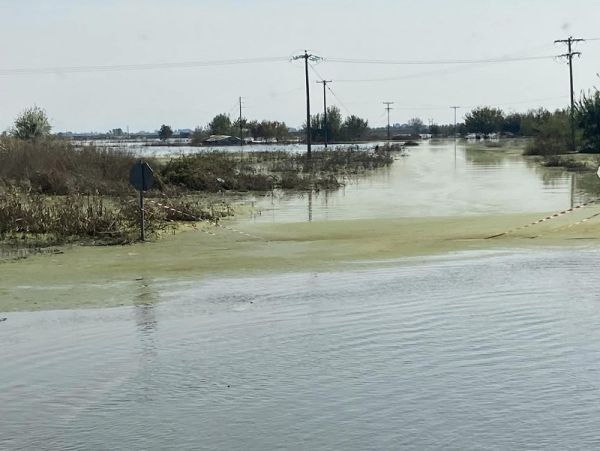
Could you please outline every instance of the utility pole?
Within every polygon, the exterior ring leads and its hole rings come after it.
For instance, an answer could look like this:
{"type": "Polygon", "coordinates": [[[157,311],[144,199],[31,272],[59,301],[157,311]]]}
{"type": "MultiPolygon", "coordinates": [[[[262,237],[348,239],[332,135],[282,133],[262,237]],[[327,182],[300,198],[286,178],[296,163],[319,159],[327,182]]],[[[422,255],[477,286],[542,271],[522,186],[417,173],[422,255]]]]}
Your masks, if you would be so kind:
{"type": "Polygon", "coordinates": [[[244,145],[243,136],[243,132],[242,113],[242,106],[243,108],[242,102],[242,98],[240,95],[239,100],[239,119],[240,139],[240,146],[242,146],[244,145]]]}
{"type": "Polygon", "coordinates": [[[456,141],[457,133],[457,109],[461,108],[459,107],[461,106],[452,106],[449,108],[454,109],[454,128],[453,132],[454,136],[454,140],[456,141]]]}
{"type": "Polygon", "coordinates": [[[573,74],[572,61],[574,56],[580,56],[582,52],[572,52],[572,44],[576,42],[581,42],[586,40],[570,36],[566,39],[558,40],[554,40],[554,44],[561,43],[567,44],[568,52],[565,54],[559,55],[559,57],[567,58],[568,62],[569,69],[570,75],[570,114],[571,136],[571,150],[576,151],[575,136],[574,109],[574,91],[573,74]]]}
{"type": "Polygon", "coordinates": [[[326,149],[328,145],[327,126],[327,109],[326,94],[326,90],[327,84],[333,82],[330,80],[323,80],[321,81],[317,81],[317,83],[323,84],[324,102],[324,121],[323,125],[324,139],[324,145],[326,149]]]}
{"type": "Polygon", "coordinates": [[[395,103],[393,102],[383,102],[383,104],[387,106],[385,108],[387,111],[387,136],[388,146],[390,142],[390,110],[393,109],[390,105],[392,105],[395,103]]]}
{"type": "Polygon", "coordinates": [[[307,158],[311,158],[311,134],[310,111],[310,94],[309,85],[308,64],[309,60],[312,61],[318,61],[320,57],[310,54],[305,49],[304,54],[292,57],[292,60],[304,59],[305,71],[306,97],[306,129],[307,151],[307,158]]]}

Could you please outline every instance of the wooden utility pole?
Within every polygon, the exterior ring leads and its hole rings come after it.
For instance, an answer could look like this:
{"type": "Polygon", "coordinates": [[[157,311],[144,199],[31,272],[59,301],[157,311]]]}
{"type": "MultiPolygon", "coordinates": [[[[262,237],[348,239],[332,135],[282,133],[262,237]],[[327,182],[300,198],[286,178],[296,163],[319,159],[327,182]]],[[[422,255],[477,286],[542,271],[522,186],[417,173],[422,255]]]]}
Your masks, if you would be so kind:
{"type": "Polygon", "coordinates": [[[395,103],[393,102],[384,102],[382,103],[386,105],[385,109],[387,110],[387,136],[388,146],[390,142],[390,110],[393,109],[390,105],[392,105],[395,103]]]}
{"type": "Polygon", "coordinates": [[[454,128],[453,132],[454,136],[454,140],[456,141],[457,133],[457,109],[461,108],[459,107],[461,106],[451,106],[450,108],[454,109],[454,128]]]}
{"type": "Polygon", "coordinates": [[[293,60],[304,59],[305,71],[306,98],[306,130],[307,152],[307,158],[311,158],[311,139],[310,106],[310,92],[309,85],[308,64],[309,60],[312,61],[318,61],[320,58],[317,56],[310,54],[305,49],[304,54],[292,57],[293,60]]]}
{"type": "Polygon", "coordinates": [[[555,44],[558,43],[562,43],[567,44],[568,52],[558,56],[566,58],[568,63],[570,76],[570,115],[571,137],[571,150],[576,151],[575,134],[574,109],[574,93],[573,72],[572,61],[574,56],[580,56],[582,52],[572,52],[572,44],[576,42],[581,42],[585,39],[575,38],[571,36],[566,39],[558,40],[554,40],[555,44]]]}
{"type": "Polygon", "coordinates": [[[243,132],[242,113],[242,106],[243,108],[242,102],[242,98],[240,95],[239,100],[239,119],[240,139],[240,146],[242,146],[244,145],[243,136],[243,132]]]}
{"type": "Polygon", "coordinates": [[[324,140],[324,146],[326,149],[328,145],[327,124],[327,109],[326,94],[326,90],[327,84],[333,82],[330,80],[323,80],[321,81],[317,81],[317,83],[319,83],[323,84],[324,102],[324,120],[323,124],[324,140]]]}

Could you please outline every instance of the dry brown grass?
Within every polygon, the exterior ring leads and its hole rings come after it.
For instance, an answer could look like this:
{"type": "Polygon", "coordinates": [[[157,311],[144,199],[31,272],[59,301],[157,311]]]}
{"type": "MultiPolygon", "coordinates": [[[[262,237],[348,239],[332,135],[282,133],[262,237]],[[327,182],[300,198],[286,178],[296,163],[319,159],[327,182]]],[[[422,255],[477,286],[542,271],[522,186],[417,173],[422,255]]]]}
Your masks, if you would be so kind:
{"type": "Polygon", "coordinates": [[[0,182],[7,186],[17,186],[31,192],[50,194],[122,194],[130,191],[127,182],[129,170],[135,159],[133,155],[123,151],[109,150],[91,146],[78,149],[66,141],[55,138],[48,138],[41,141],[27,141],[5,137],[0,139],[0,182]]]}

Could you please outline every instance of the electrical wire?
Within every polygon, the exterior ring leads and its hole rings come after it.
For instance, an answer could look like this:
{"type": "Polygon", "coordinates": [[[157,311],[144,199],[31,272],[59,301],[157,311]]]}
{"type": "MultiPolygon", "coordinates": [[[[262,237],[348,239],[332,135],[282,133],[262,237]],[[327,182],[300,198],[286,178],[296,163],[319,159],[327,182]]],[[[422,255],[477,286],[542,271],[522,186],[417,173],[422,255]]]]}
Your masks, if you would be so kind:
{"type": "MultiPolygon", "coordinates": [[[[347,114],[352,115],[350,111],[341,100],[333,91],[329,85],[327,83],[326,87],[328,90],[334,97],[346,112],[347,114]]],[[[321,81],[324,80],[324,79],[312,64],[310,64],[311,69],[314,71],[317,76],[321,81]]]]}
{"type": "Polygon", "coordinates": [[[464,65],[454,68],[448,68],[439,70],[422,72],[411,74],[390,77],[355,79],[335,79],[334,82],[345,83],[362,83],[385,82],[419,78],[430,76],[445,75],[456,73],[466,70],[471,70],[474,66],[469,66],[464,65]]]}
{"type": "Polygon", "coordinates": [[[334,97],[342,107],[343,107],[347,114],[351,116],[352,114],[350,110],[345,105],[341,100],[333,91],[328,85],[327,88],[334,97]]]}
{"type": "Polygon", "coordinates": [[[478,64],[497,63],[510,62],[531,61],[549,59],[555,59],[557,55],[547,55],[543,56],[506,57],[497,58],[477,59],[436,60],[377,60],[363,59],[341,58],[324,58],[324,62],[351,64],[369,64],[392,65],[444,65],[467,64],[478,64]]]}
{"type": "Polygon", "coordinates": [[[259,57],[251,58],[222,60],[202,61],[172,62],[160,63],[134,64],[101,65],[81,66],[73,66],[29,68],[0,69],[0,76],[14,75],[53,74],[74,73],[97,72],[136,71],[162,69],[184,68],[207,67],[247,64],[267,63],[274,62],[286,62],[290,59],[287,57],[259,57]]]}

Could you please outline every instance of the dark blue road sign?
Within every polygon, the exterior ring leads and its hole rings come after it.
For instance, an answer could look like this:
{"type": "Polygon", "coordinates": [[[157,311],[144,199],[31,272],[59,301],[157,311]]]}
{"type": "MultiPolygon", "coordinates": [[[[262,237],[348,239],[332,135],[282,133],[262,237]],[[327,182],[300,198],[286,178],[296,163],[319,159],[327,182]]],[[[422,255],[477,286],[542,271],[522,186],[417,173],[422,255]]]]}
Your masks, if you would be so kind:
{"type": "Polygon", "coordinates": [[[133,165],[130,171],[129,182],[136,190],[141,191],[148,191],[154,183],[154,179],[153,172],[150,166],[146,162],[140,161],[133,165]]]}

